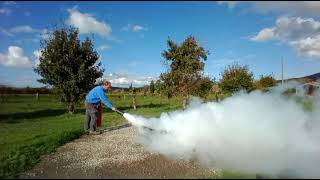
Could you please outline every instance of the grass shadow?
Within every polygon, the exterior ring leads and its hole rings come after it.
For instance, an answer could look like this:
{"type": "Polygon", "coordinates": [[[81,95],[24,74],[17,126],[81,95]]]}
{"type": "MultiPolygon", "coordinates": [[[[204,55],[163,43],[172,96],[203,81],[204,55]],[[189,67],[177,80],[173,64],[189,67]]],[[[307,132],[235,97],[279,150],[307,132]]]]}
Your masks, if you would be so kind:
{"type": "Polygon", "coordinates": [[[84,108],[77,108],[76,110],[75,108],[74,114],[80,114],[78,113],[85,114],[86,109],[84,108]]]}
{"type": "Polygon", "coordinates": [[[28,119],[35,119],[39,118],[53,116],[57,116],[65,113],[68,111],[65,109],[43,109],[45,110],[41,110],[29,112],[23,112],[4,114],[0,114],[0,122],[11,123],[18,123],[23,120],[28,119]]]}

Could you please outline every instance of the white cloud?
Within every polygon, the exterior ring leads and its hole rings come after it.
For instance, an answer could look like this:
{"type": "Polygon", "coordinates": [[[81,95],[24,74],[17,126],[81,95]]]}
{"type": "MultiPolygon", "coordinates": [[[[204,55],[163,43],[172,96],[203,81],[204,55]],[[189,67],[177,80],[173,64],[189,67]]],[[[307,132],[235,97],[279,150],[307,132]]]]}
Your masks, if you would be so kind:
{"type": "Polygon", "coordinates": [[[147,31],[148,29],[140,25],[134,25],[128,24],[121,29],[124,31],[129,31],[136,32],[143,31],[147,31]]]}
{"type": "Polygon", "coordinates": [[[21,46],[26,44],[33,43],[38,43],[41,41],[37,38],[24,38],[22,39],[17,39],[12,41],[13,43],[21,45],[21,46]]]}
{"type": "Polygon", "coordinates": [[[320,22],[315,20],[312,18],[290,17],[282,17],[278,18],[274,27],[262,29],[258,34],[251,38],[251,40],[256,41],[278,40],[287,43],[295,49],[301,55],[305,55],[311,57],[320,57],[320,22]]]}
{"type": "Polygon", "coordinates": [[[35,50],[33,53],[33,54],[35,57],[35,61],[34,65],[37,67],[40,63],[39,59],[41,55],[41,51],[43,50],[39,49],[41,50],[35,50]]]}
{"type": "MultiPolygon", "coordinates": [[[[0,32],[8,36],[15,36],[15,34],[20,33],[38,33],[38,34],[42,33],[46,33],[49,31],[46,29],[41,29],[43,30],[32,28],[31,26],[27,25],[20,25],[22,26],[17,26],[7,30],[8,29],[0,28],[0,32]]],[[[40,35],[36,35],[39,37],[40,37],[40,35]]]]}
{"type": "Polygon", "coordinates": [[[265,14],[270,12],[275,13],[284,13],[288,15],[301,16],[319,16],[320,6],[320,2],[318,1],[253,1],[249,2],[243,1],[218,1],[217,3],[220,5],[227,4],[229,8],[233,8],[237,5],[244,4],[249,4],[251,5],[251,9],[259,13],[261,13],[265,14]]]}
{"type": "Polygon", "coordinates": [[[106,50],[110,48],[108,45],[104,44],[105,45],[100,45],[102,46],[98,47],[98,50],[102,50],[100,51],[106,50]]]}
{"type": "Polygon", "coordinates": [[[26,16],[30,16],[31,14],[31,13],[27,11],[28,12],[24,12],[25,17],[26,16]]]}
{"type": "Polygon", "coordinates": [[[218,1],[217,3],[220,5],[227,4],[230,9],[233,9],[236,5],[237,3],[238,5],[239,1],[218,1]]]}
{"type": "Polygon", "coordinates": [[[7,30],[2,28],[0,28],[1,33],[2,33],[8,36],[12,36],[10,37],[14,36],[14,34],[7,30]]]}
{"type": "Polygon", "coordinates": [[[31,26],[27,25],[22,25],[24,26],[18,26],[11,29],[10,28],[10,32],[15,33],[30,33],[39,32],[39,30],[35,29],[34,30],[31,26]]]}
{"type": "Polygon", "coordinates": [[[10,75],[0,76],[0,79],[1,85],[5,85],[11,87],[28,87],[26,86],[33,87],[44,87],[44,84],[38,82],[38,81],[36,80],[41,78],[39,75],[31,73],[30,73],[25,74],[24,72],[23,76],[14,76],[10,75]]]}
{"type": "Polygon", "coordinates": [[[14,1],[4,1],[3,4],[4,5],[11,6],[9,5],[14,5],[18,4],[14,1]]]}
{"type": "Polygon", "coordinates": [[[11,10],[7,8],[0,8],[0,14],[10,15],[11,14],[11,10]]]}
{"type": "Polygon", "coordinates": [[[256,41],[263,41],[267,40],[272,39],[275,37],[274,28],[264,28],[264,29],[260,31],[257,35],[251,38],[251,40],[256,41]]]}
{"type": "Polygon", "coordinates": [[[295,48],[299,54],[300,55],[305,55],[311,57],[320,57],[320,35],[318,35],[314,37],[308,37],[304,39],[302,39],[295,41],[290,42],[289,44],[295,48]]]}
{"type": "Polygon", "coordinates": [[[47,29],[43,29],[42,31],[41,29],[39,36],[38,34],[38,38],[43,39],[48,39],[49,38],[51,33],[53,32],[51,31],[50,31],[47,29]]]}
{"type": "Polygon", "coordinates": [[[286,13],[292,15],[316,15],[319,13],[320,9],[320,2],[318,1],[269,1],[258,1],[260,2],[255,2],[255,10],[256,10],[263,13],[272,12],[286,13]]]}
{"type": "Polygon", "coordinates": [[[143,30],[144,30],[144,27],[143,27],[139,25],[134,25],[133,27],[133,31],[136,32],[143,30]]]}
{"type": "Polygon", "coordinates": [[[145,85],[150,84],[151,80],[156,80],[156,78],[148,76],[134,75],[123,74],[117,73],[110,73],[110,74],[103,76],[103,78],[102,79],[110,81],[114,87],[129,87],[132,82],[132,84],[133,87],[141,87],[145,85]]]}
{"type": "Polygon", "coordinates": [[[112,30],[110,25],[104,22],[100,22],[96,20],[93,16],[93,15],[86,13],[82,13],[78,11],[76,7],[75,7],[71,9],[68,9],[68,11],[70,14],[70,15],[66,22],[67,24],[72,25],[79,29],[79,32],[82,33],[97,33],[103,36],[108,36],[110,35],[112,30]]]}
{"type": "Polygon", "coordinates": [[[313,36],[319,33],[320,29],[320,22],[316,21],[312,18],[308,18],[304,19],[299,17],[281,17],[277,19],[276,24],[274,27],[270,28],[265,28],[260,31],[255,37],[251,38],[252,40],[263,41],[279,38],[277,39],[284,39],[286,40],[303,38],[304,37],[313,36]]]}
{"type": "Polygon", "coordinates": [[[23,68],[27,68],[31,67],[31,62],[30,64],[29,58],[24,55],[24,52],[22,48],[15,46],[9,46],[8,48],[8,52],[4,54],[0,53],[0,64],[4,66],[11,67],[23,68]]]}

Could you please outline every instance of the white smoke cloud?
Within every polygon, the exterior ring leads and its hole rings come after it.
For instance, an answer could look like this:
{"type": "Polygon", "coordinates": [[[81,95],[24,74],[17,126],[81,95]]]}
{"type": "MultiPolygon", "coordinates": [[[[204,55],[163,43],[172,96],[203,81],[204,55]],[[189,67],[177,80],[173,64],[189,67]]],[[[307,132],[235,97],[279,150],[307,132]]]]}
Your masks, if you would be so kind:
{"type": "Polygon", "coordinates": [[[180,110],[169,113],[162,113],[160,118],[153,118],[149,119],[134,115],[125,113],[125,117],[134,125],[139,127],[139,142],[143,144],[148,150],[155,151],[176,159],[184,159],[188,160],[197,159],[206,166],[216,168],[229,169],[246,173],[257,173],[266,174],[275,177],[288,170],[294,172],[298,177],[309,178],[316,178],[320,177],[320,172],[318,168],[320,165],[320,108],[319,104],[315,104],[315,111],[309,112],[305,111],[302,104],[297,102],[294,98],[289,98],[279,93],[282,88],[277,87],[272,93],[264,93],[257,91],[248,94],[244,93],[240,93],[226,99],[220,103],[215,102],[203,103],[198,99],[193,100],[190,106],[185,110],[180,110]],[[151,131],[141,128],[144,126],[157,130],[151,131]]]}

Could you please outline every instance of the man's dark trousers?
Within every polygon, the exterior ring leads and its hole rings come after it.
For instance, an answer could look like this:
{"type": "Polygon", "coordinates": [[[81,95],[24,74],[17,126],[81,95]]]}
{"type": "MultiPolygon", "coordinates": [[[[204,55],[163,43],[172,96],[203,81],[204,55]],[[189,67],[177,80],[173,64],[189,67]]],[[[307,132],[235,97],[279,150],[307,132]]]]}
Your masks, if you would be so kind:
{"type": "Polygon", "coordinates": [[[88,103],[87,100],[85,103],[86,107],[86,111],[85,122],[84,126],[85,130],[91,129],[89,130],[91,131],[96,131],[96,125],[98,117],[98,111],[99,103],[95,104],[88,103]]]}

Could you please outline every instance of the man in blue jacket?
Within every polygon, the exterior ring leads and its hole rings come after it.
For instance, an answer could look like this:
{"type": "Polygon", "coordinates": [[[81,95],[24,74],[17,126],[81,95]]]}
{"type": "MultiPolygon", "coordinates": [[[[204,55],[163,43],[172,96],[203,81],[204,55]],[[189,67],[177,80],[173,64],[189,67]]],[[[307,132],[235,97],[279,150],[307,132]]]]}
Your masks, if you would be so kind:
{"type": "Polygon", "coordinates": [[[96,131],[96,124],[98,117],[98,109],[100,101],[108,107],[114,111],[116,111],[116,108],[112,106],[112,105],[107,98],[105,92],[107,92],[111,86],[111,83],[108,81],[102,85],[94,87],[91,91],[87,94],[85,102],[86,110],[85,122],[84,126],[85,130],[89,130],[89,134],[100,134],[100,133],[96,131]]]}

